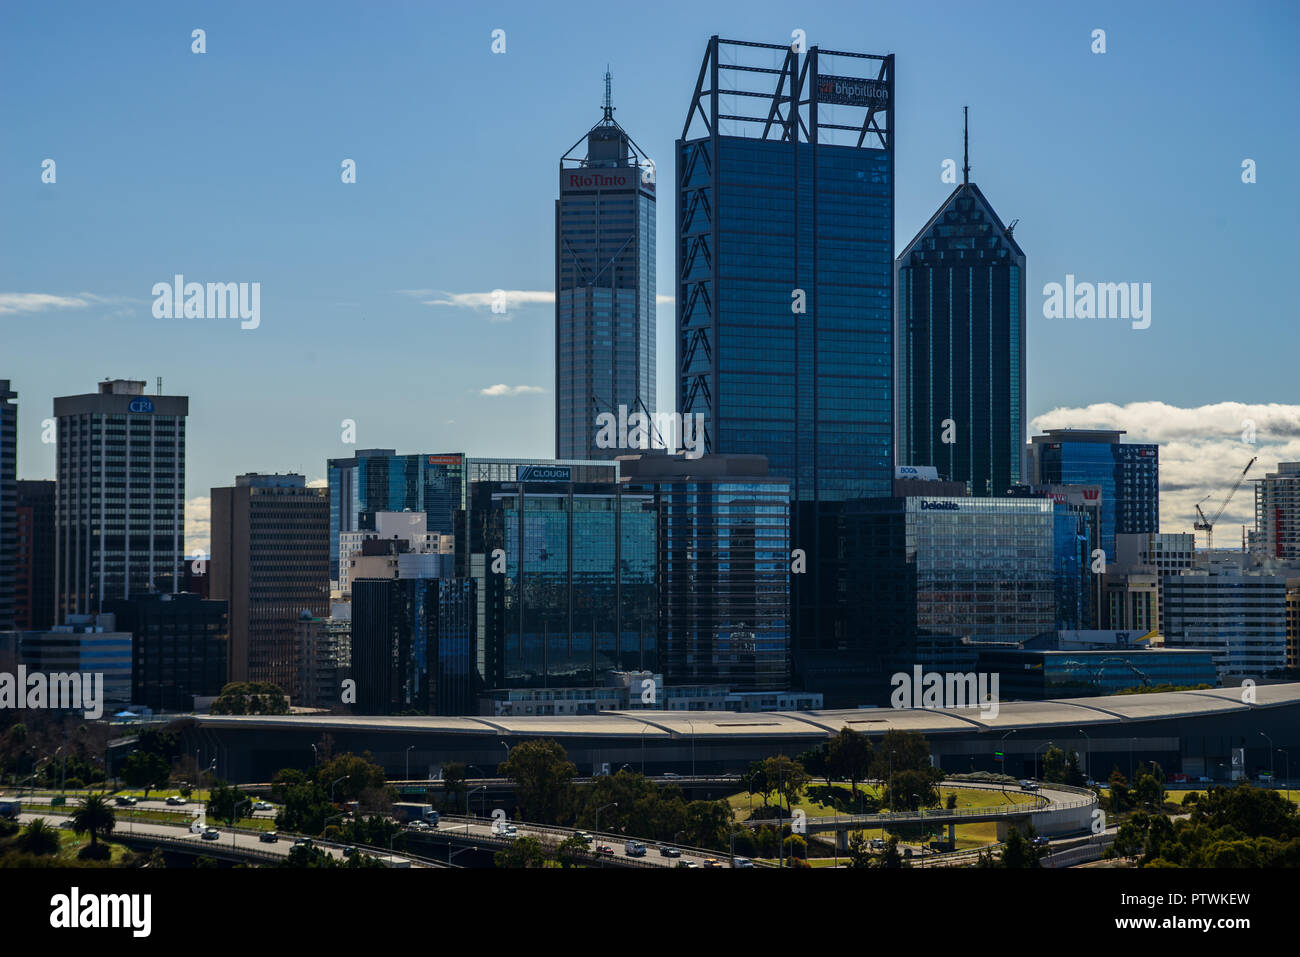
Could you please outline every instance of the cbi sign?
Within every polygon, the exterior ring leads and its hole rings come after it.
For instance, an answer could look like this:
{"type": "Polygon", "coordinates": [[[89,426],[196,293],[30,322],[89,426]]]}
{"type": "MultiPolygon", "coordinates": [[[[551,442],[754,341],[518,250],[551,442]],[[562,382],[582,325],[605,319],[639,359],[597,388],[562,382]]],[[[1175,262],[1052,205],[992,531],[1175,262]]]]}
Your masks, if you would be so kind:
{"type": "Polygon", "coordinates": [[[823,103],[884,109],[888,106],[890,100],[888,83],[880,80],[852,78],[824,75],[818,77],[817,92],[817,99],[823,103]]]}
{"type": "Polygon", "coordinates": [[[136,397],[128,404],[128,411],[132,413],[152,413],[156,410],[151,400],[145,397],[136,397]]]}

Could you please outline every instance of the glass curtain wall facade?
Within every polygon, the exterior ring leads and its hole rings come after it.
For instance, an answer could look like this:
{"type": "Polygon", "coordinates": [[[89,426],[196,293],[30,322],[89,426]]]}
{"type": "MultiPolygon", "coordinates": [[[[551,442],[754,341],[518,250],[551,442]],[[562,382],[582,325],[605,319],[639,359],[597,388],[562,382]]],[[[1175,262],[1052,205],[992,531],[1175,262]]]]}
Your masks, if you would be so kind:
{"type": "Polygon", "coordinates": [[[1099,485],[1101,489],[1101,544],[1108,562],[1116,561],[1115,535],[1159,532],[1159,446],[1154,444],[1121,444],[1122,431],[1050,430],[1045,435],[1035,436],[1029,447],[1034,483],[1099,485]]]}
{"type": "Polygon", "coordinates": [[[590,687],[601,683],[611,670],[658,670],[656,562],[656,520],[652,495],[622,492],[608,486],[565,482],[479,482],[473,486],[472,564],[484,593],[487,688],[590,687]]]}
{"type": "Polygon", "coordinates": [[[897,260],[897,315],[898,463],[937,467],[946,478],[967,483],[973,496],[1001,495],[1021,480],[1023,451],[1026,439],[1025,394],[1025,255],[975,184],[962,183],[897,260]]]}
{"type": "Polygon", "coordinates": [[[608,459],[627,450],[596,447],[596,417],[603,412],[618,416],[620,405],[630,412],[656,412],[656,176],[653,165],[613,117],[607,78],[604,118],[562,157],[560,164],[560,196],[556,204],[556,457],[560,459],[608,459]]]}
{"type": "Polygon", "coordinates": [[[836,598],[839,550],[834,518],[847,499],[891,494],[893,455],[893,57],[713,39],[709,42],[681,137],[676,143],[677,189],[676,309],[679,410],[703,415],[706,452],[765,455],[772,475],[789,479],[792,489],[791,547],[805,550],[808,570],[792,580],[795,665],[812,657],[835,669],[845,653],[863,650],[860,623],[847,620],[836,598]]]}
{"type": "Polygon", "coordinates": [[[455,513],[465,506],[465,458],[463,454],[396,454],[390,450],[363,450],[352,459],[333,459],[328,462],[330,514],[330,567],[332,580],[339,580],[339,536],[341,532],[361,530],[362,512],[407,511],[426,513],[428,532],[446,535],[454,534],[455,513]]]}

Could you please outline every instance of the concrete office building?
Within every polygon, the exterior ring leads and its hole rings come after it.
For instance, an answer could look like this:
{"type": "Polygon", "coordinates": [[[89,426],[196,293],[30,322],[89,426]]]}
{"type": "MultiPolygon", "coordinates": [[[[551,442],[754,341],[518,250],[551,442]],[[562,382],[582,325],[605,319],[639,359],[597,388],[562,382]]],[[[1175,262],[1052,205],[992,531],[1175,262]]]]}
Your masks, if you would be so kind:
{"type": "Polygon", "coordinates": [[[133,638],[130,632],[119,629],[112,613],[93,615],[71,615],[62,624],[46,631],[19,632],[18,660],[30,672],[53,674],[76,673],[102,675],[103,717],[108,718],[115,712],[130,705],[132,692],[132,652],[133,638]]]}
{"type": "Polygon", "coordinates": [[[1164,621],[1163,583],[1165,577],[1195,568],[1197,560],[1194,533],[1151,533],[1131,534],[1117,533],[1116,538],[1116,560],[1109,570],[1120,573],[1130,572],[1155,574],[1158,588],[1156,629],[1163,635],[1164,621]]]}
{"type": "Polygon", "coordinates": [[[1214,562],[1208,568],[1167,576],[1164,581],[1166,632],[1166,647],[1194,648],[1212,652],[1220,676],[1263,677],[1286,667],[1286,579],[1278,575],[1245,570],[1235,563],[1214,562]]]}
{"type": "Polygon", "coordinates": [[[56,485],[55,481],[32,481],[18,480],[17,487],[16,530],[17,534],[15,574],[14,617],[15,627],[20,630],[43,630],[53,627],[55,606],[56,542],[55,533],[56,485]]]}
{"type": "Polygon", "coordinates": [[[1153,571],[1127,571],[1118,570],[1106,572],[1102,579],[1103,594],[1099,627],[1123,630],[1130,629],[1147,633],[1159,630],[1159,610],[1160,576],[1153,571]]]}
{"type": "Polygon", "coordinates": [[[228,603],[230,644],[229,680],[272,682],[294,698],[299,674],[297,622],[303,610],[320,617],[329,614],[329,505],[325,489],[307,488],[302,474],[238,475],[234,486],[211,489],[211,559],[209,565],[209,596],[228,603]]]}
{"type": "Polygon", "coordinates": [[[596,416],[604,414],[656,413],[656,178],[654,166],[615,119],[607,71],[602,119],[561,157],[559,195],[555,209],[555,451],[557,459],[603,459],[626,453],[626,449],[598,446],[596,416]]]}
{"type": "Polygon", "coordinates": [[[1268,557],[1288,562],[1300,562],[1300,462],[1280,462],[1277,471],[1269,473],[1255,482],[1255,548],[1268,557]]]}
{"type": "Polygon", "coordinates": [[[105,602],[106,609],[115,616],[117,629],[132,634],[132,703],[156,711],[193,711],[195,697],[216,697],[226,682],[228,663],[227,605],[222,601],[204,600],[198,595],[186,593],[145,595],[105,602]]]}
{"type": "Polygon", "coordinates": [[[57,464],[56,563],[57,619],[68,615],[98,613],[107,599],[128,598],[153,590],[160,580],[166,580],[169,592],[177,590],[184,553],[184,508],[187,396],[144,395],[145,381],[113,379],[102,381],[96,393],[54,398],[54,414],[57,420],[57,464]]]}
{"type": "Polygon", "coordinates": [[[299,664],[298,696],[294,703],[298,707],[320,708],[335,711],[350,711],[351,707],[343,703],[343,681],[351,676],[351,605],[346,603],[333,603],[329,617],[316,617],[304,611],[298,621],[299,664]]]}

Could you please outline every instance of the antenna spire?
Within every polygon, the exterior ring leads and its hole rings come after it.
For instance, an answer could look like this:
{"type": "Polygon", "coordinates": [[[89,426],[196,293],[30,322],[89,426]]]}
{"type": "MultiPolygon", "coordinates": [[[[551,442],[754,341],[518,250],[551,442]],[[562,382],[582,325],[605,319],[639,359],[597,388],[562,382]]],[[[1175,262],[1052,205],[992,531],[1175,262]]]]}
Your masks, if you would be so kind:
{"type": "Polygon", "coordinates": [[[964,145],[963,181],[964,186],[969,184],[969,173],[970,169],[969,158],[968,110],[968,106],[963,106],[964,135],[964,145]]]}
{"type": "Polygon", "coordinates": [[[613,122],[613,113],[615,108],[612,105],[611,81],[612,77],[607,64],[605,79],[605,95],[603,107],[603,117],[605,122],[613,122]]]}

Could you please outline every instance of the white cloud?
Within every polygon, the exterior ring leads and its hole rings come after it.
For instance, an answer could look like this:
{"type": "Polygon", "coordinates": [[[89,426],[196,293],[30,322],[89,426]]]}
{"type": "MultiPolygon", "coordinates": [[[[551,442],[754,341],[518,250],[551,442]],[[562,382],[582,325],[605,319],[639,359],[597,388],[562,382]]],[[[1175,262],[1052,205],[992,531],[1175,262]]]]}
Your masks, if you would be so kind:
{"type": "Polygon", "coordinates": [[[539,394],[545,392],[544,388],[528,385],[511,386],[503,383],[493,385],[480,390],[481,395],[493,397],[522,395],[527,394],[539,394]]]}
{"type": "Polygon", "coordinates": [[[197,551],[210,555],[210,496],[197,496],[186,500],[185,507],[185,541],[186,557],[191,556],[197,551]]]}
{"type": "Polygon", "coordinates": [[[72,308],[81,308],[92,304],[97,298],[86,294],[75,296],[62,296],[38,293],[0,293],[0,315],[9,314],[39,312],[49,309],[72,308]]]}
{"type": "MultiPolygon", "coordinates": [[[[1212,517],[1252,456],[1259,457],[1216,525],[1216,546],[1240,545],[1241,525],[1254,528],[1254,491],[1250,480],[1275,470],[1280,461],[1300,461],[1300,405],[1224,402],[1186,409],[1161,402],[1134,402],[1123,406],[1104,402],[1081,408],[1058,408],[1032,419],[1031,436],[1050,428],[1126,429],[1125,441],[1159,443],[1161,531],[1191,533],[1197,502],[1212,517]],[[1246,442],[1253,422],[1254,443],[1246,442]]],[[[1198,546],[1204,546],[1204,536],[1198,532],[1198,546]]]]}

